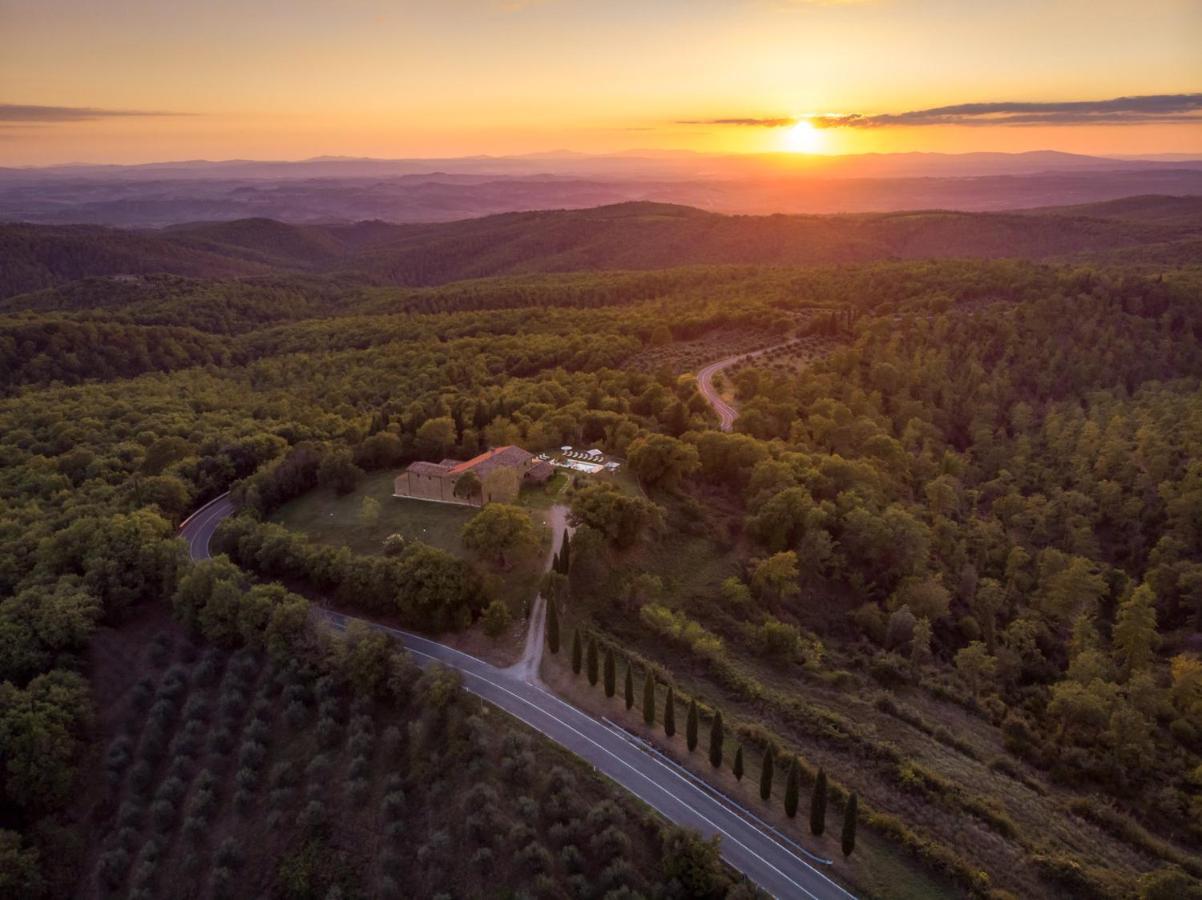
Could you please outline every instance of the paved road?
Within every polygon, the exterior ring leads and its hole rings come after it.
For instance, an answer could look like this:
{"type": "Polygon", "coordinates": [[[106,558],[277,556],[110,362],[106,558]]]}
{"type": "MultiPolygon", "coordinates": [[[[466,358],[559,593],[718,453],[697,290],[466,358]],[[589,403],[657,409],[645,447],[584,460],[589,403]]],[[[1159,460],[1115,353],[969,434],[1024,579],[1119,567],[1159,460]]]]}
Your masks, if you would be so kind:
{"type": "MultiPolygon", "coordinates": [[[[369,622],[366,623],[399,639],[419,662],[436,661],[459,670],[467,689],[565,747],[676,824],[695,829],[706,836],[721,835],[721,854],[732,866],[775,897],[841,900],[852,896],[823,873],[823,862],[777,837],[731,803],[701,788],[672,764],[640,748],[616,728],[594,718],[550,693],[519,669],[501,669],[455,649],[411,633],[369,622]]],[[[232,504],[224,496],[199,510],[180,527],[193,560],[208,559],[210,538],[222,519],[233,513],[232,504]]],[[[337,628],[344,628],[350,617],[322,610],[337,628]]]]}
{"type": "Polygon", "coordinates": [[[699,390],[718,415],[720,430],[730,431],[738,414],[738,410],[722,398],[712,382],[714,376],[719,372],[742,360],[760,355],[775,347],[768,347],[760,350],[739,354],[722,359],[708,365],[698,371],[697,377],[699,390]]]}

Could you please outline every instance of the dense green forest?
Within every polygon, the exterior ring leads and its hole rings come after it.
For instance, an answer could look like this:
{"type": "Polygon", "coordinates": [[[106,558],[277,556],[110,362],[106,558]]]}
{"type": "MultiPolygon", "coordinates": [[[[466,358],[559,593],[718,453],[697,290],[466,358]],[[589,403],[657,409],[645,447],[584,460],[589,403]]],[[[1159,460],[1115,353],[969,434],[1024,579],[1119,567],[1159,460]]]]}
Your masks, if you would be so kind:
{"type": "MultiPolygon", "coordinates": [[[[562,603],[564,624],[673,688],[694,733],[720,714],[751,765],[775,753],[798,761],[778,774],[809,791],[821,769],[839,806],[856,793],[865,830],[927,866],[960,893],[1000,896],[1193,896],[1202,868],[1202,271],[1147,262],[1123,267],[1003,260],[888,261],[803,268],[701,265],[655,271],[537,274],[540,269],[656,266],[653,256],[584,256],[547,213],[521,242],[503,238],[531,218],[504,216],[493,236],[511,261],[463,273],[449,264],[410,278],[406,252],[350,269],[386,228],[281,237],[278,229],[181,229],[140,239],[189,245],[188,266],[162,266],[158,243],[125,269],[126,237],[96,229],[4,238],[25,249],[2,268],[0,450],[0,896],[157,895],[164,871],[198,871],[196,896],[221,896],[238,872],[303,885],[285,896],[429,894],[450,842],[471,842],[475,868],[457,888],[469,895],[487,881],[546,895],[722,896],[746,891],[721,872],[713,848],[651,822],[630,802],[512,724],[498,725],[444,673],[417,674],[403,655],[361,633],[340,640],[307,624],[305,592],[328,591],[350,608],[433,633],[474,628],[495,590],[459,558],[419,543],[379,557],[314,546],[265,519],[288,500],[419,459],[465,458],[491,445],[595,445],[629,461],[646,498],[582,482],[569,490],[577,530],[562,603]],[[822,333],[826,355],[799,368],[772,354],[727,371],[723,387],[741,409],[733,434],[721,432],[693,377],[634,361],[733,331],[766,343],[822,333]],[[392,828],[388,860],[324,850],[334,818],[354,820],[361,799],[390,823],[438,820],[423,844],[392,828]],[[243,512],[220,532],[219,547],[238,563],[189,564],[175,527],[196,506],[230,488],[243,512]],[[288,745],[318,748],[346,779],[322,809],[288,745]],[[469,787],[504,823],[442,821],[441,803],[469,787]],[[395,285],[525,268],[532,273],[427,287],[395,285]],[[293,821],[255,861],[243,848],[283,821],[293,821]],[[309,254],[332,275],[278,262],[309,254]],[[221,722],[230,748],[205,743],[221,722]],[[221,840],[194,837],[211,819],[221,840]]],[[[1180,239],[1192,225],[1118,208],[1095,243],[1063,244],[1057,254],[1115,247],[1107,229],[1152,229],[1155,245],[1180,239]]]]}

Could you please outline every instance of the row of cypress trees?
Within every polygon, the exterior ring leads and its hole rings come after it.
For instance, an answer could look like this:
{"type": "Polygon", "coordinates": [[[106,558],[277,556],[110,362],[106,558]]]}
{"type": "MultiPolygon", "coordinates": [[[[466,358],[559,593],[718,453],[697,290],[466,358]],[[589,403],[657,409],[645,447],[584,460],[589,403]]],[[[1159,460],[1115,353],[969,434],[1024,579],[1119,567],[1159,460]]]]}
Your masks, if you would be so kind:
{"type": "MultiPolygon", "coordinates": [[[[595,637],[590,636],[586,645],[577,629],[573,637],[572,668],[575,675],[584,670],[591,686],[598,683],[599,651],[595,637]]],[[[817,837],[825,832],[828,792],[828,781],[824,770],[820,769],[815,780],[810,802],[810,831],[817,837]]],[[[799,807],[801,771],[799,760],[793,756],[788,764],[783,810],[790,819],[795,818],[799,807]]],[[[725,728],[721,711],[716,709],[710,724],[709,759],[713,768],[721,768],[724,757],[725,728]]],[[[859,797],[852,792],[845,807],[842,835],[842,852],[848,857],[854,850],[859,797]]],[[[771,800],[776,762],[774,749],[770,744],[765,747],[761,765],[759,791],[764,802],[771,800]]],[[[642,706],[644,723],[650,728],[656,724],[656,686],[654,676],[649,668],[644,675],[642,706]]],[[[616,694],[616,663],[613,648],[607,647],[604,652],[601,677],[607,699],[616,694]]],[[[696,700],[690,699],[685,730],[686,745],[692,753],[698,745],[699,712],[696,700]]],[[[668,684],[662,725],[666,737],[673,738],[676,733],[674,686],[668,684]]],[[[627,710],[633,709],[635,693],[632,663],[627,659],[624,681],[624,702],[627,710]]],[[[734,755],[731,772],[741,782],[744,772],[744,750],[739,742],[734,755]]]]}

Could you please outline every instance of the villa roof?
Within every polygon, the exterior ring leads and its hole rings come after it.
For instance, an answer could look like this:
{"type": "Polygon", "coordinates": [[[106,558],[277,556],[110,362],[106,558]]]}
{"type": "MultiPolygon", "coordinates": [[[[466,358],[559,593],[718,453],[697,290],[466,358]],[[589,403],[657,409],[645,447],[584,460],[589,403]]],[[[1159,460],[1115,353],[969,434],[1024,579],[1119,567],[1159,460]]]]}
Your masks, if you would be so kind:
{"type": "Polygon", "coordinates": [[[475,472],[478,476],[482,476],[488,471],[498,466],[512,466],[516,467],[525,465],[534,455],[519,447],[512,445],[506,445],[485,452],[465,462],[460,463],[449,470],[451,475],[459,475],[470,470],[475,472]]]}
{"type": "Polygon", "coordinates": [[[448,474],[453,468],[442,464],[425,461],[417,461],[412,463],[408,466],[406,471],[422,475],[429,475],[431,476],[448,474]]]}

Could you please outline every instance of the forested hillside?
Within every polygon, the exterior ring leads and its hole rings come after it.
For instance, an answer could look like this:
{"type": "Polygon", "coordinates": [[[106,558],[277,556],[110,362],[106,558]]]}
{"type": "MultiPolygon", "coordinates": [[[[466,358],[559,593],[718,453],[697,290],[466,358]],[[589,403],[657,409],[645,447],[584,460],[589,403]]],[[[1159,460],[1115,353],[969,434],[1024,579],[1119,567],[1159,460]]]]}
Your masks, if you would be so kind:
{"type": "Polygon", "coordinates": [[[1011,260],[892,261],[883,257],[933,255],[937,239],[979,255],[1054,256],[1184,240],[1194,227],[1190,208],[1147,200],[1097,210],[948,218],[944,213],[858,219],[729,219],[674,207],[515,215],[445,226],[355,226],[292,230],[275,222],[182,228],[154,235],[18,227],[15,253],[0,256],[0,896],[238,896],[234,884],[284,896],[429,896],[452,867],[455,889],[568,896],[746,897],[715,849],[648,819],[648,812],[497,712],[466,696],[439,670],[420,672],[377,633],[338,636],[309,616],[310,599],[449,639],[488,642],[484,614],[500,598],[505,569],[420,542],[399,541],[370,553],[316,543],[268,518],[301,496],[332,498],[414,460],[465,459],[490,446],[595,446],[626,462],[629,483],[565,480],[576,528],[569,559],[548,585],[562,639],[544,672],[552,686],[654,741],[803,844],[829,839],[854,794],[860,836],[840,854],[836,873],[859,894],[885,896],[1198,897],[1202,853],[1202,273],[1195,267],[1011,260]],[[217,535],[227,559],[190,564],[175,528],[195,507],[228,489],[241,510],[217,535]],[[740,408],[732,434],[673,361],[783,345],[720,376],[719,389],[740,408]],[[67,264],[43,247],[98,234],[99,249],[67,264]],[[804,804],[830,791],[826,839],[804,804]],[[798,269],[783,262],[878,260],[798,269]]]}
{"type": "Polygon", "coordinates": [[[1120,252],[1162,264],[1194,261],[1202,227],[1202,201],[1195,197],[1146,197],[1093,205],[1009,213],[929,211],[831,216],[728,216],[668,204],[626,203],[592,209],[515,213],[430,225],[394,225],[378,222],[328,226],[290,225],[263,219],[175,226],[159,231],[129,232],[101,228],[12,225],[0,227],[0,299],[89,276],[167,273],[210,276],[245,275],[277,271],[337,273],[370,284],[421,286],[506,274],[660,268],[685,265],[742,264],[785,266],[862,263],[878,260],[940,258],[1008,258],[1049,259],[1120,252]]]}

